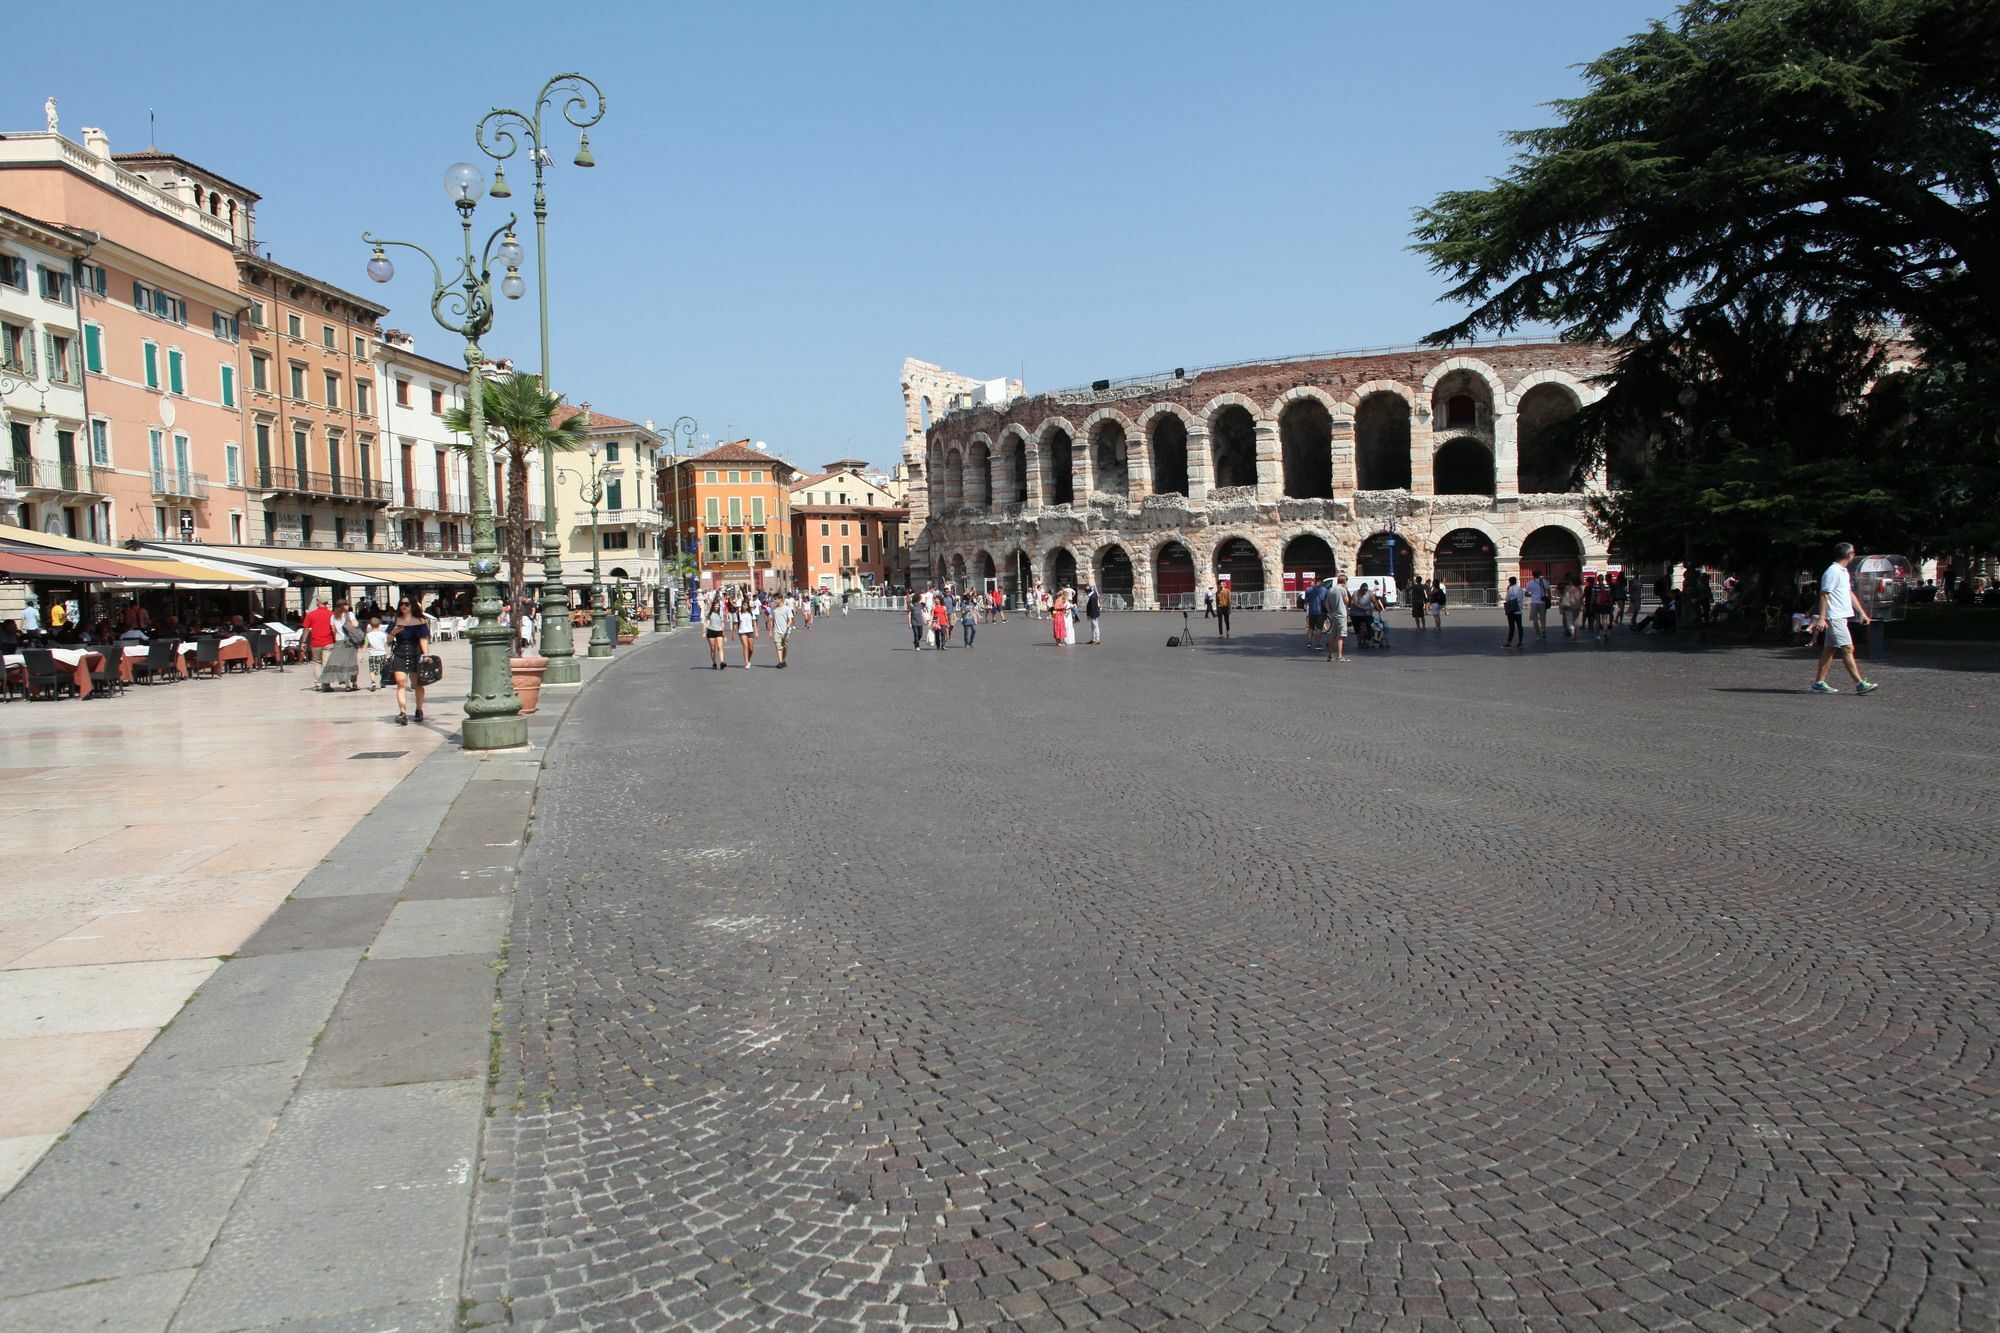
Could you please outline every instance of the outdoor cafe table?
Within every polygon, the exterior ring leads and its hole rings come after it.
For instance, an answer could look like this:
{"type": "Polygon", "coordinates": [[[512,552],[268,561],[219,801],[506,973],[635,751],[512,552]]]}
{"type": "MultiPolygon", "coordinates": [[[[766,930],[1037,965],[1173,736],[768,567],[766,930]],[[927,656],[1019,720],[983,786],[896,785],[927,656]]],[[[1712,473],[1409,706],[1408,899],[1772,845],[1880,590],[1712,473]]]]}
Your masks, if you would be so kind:
{"type": "MultiPolygon", "coordinates": [[[[213,665],[211,674],[222,674],[231,663],[240,663],[246,671],[253,665],[253,653],[248,639],[241,635],[232,635],[219,641],[218,659],[213,665]]],[[[196,666],[195,657],[198,645],[192,641],[181,642],[180,650],[185,670],[191,674],[196,666]]]]}
{"type": "MultiPolygon", "coordinates": [[[[94,668],[102,669],[103,654],[88,650],[52,648],[51,653],[56,662],[70,669],[78,698],[88,697],[94,690],[90,672],[94,668]]],[[[1,661],[11,680],[17,678],[25,684],[26,678],[25,658],[20,654],[6,654],[1,661]]],[[[130,655],[121,656],[120,678],[128,683],[132,680],[130,655]]]]}

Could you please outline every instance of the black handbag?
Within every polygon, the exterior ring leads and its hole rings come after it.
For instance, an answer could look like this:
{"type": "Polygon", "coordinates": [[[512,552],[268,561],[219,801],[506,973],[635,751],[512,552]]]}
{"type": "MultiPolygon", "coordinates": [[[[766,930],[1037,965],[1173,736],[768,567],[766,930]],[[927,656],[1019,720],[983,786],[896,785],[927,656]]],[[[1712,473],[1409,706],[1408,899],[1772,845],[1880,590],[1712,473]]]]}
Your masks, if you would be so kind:
{"type": "Polygon", "coordinates": [[[442,661],[437,655],[426,654],[420,657],[418,667],[418,680],[420,684],[427,686],[437,683],[442,677],[442,661]]]}

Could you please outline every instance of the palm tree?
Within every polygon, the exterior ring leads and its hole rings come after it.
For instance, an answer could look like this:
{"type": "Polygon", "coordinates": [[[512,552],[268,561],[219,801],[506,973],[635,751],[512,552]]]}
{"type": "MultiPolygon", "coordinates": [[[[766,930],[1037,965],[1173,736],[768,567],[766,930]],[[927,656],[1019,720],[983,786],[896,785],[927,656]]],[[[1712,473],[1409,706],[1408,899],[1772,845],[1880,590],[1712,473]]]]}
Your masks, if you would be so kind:
{"type": "MultiPolygon", "coordinates": [[[[502,528],[508,571],[508,606],[514,609],[512,655],[519,655],[521,640],[520,608],[528,556],[528,464],[530,455],[546,446],[558,454],[578,449],[588,429],[587,416],[577,411],[558,421],[556,416],[564,404],[561,396],[544,392],[539,376],[517,373],[500,380],[481,378],[485,426],[495,445],[507,457],[507,500],[502,528]]],[[[443,417],[446,428],[469,439],[455,448],[471,457],[470,414],[464,406],[451,408],[443,417]]],[[[550,513],[544,520],[554,524],[557,515],[550,513]]]]}

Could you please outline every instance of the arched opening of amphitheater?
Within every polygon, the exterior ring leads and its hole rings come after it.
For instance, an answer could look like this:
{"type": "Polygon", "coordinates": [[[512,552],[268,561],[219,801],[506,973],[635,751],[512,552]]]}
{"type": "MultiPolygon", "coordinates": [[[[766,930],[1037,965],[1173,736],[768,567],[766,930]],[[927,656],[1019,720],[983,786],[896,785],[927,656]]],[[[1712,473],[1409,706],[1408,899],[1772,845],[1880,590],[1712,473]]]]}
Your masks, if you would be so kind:
{"type": "Polygon", "coordinates": [[[1579,402],[1573,391],[1561,384],[1541,384],[1529,390],[1521,399],[1517,409],[1518,435],[1518,490],[1524,494],[1565,493],[1581,489],[1583,456],[1566,425],[1579,409],[1579,402]]]}
{"type": "Polygon", "coordinates": [[[1092,486],[1094,494],[1124,500],[1128,493],[1128,443],[1123,427],[1114,422],[1104,422],[1097,427],[1092,438],[1092,486]]]}
{"type": "Polygon", "coordinates": [[[967,566],[962,554],[952,557],[951,566],[951,576],[955,587],[962,591],[966,586],[967,566]]]}
{"type": "Polygon", "coordinates": [[[1006,461],[1006,477],[1008,485],[1006,500],[1010,503],[1026,503],[1028,496],[1028,487],[1025,443],[1017,437],[1005,448],[1002,454],[1006,461]]]}
{"type": "Polygon", "coordinates": [[[983,591],[992,589],[997,583],[997,569],[991,553],[981,551],[977,556],[975,562],[976,575],[978,579],[978,588],[983,591]]]}
{"type": "Polygon", "coordinates": [[[1009,560],[1006,593],[1016,607],[1023,605],[1025,596],[1035,582],[1032,563],[1025,550],[1017,550],[1009,560]]]}
{"type": "Polygon", "coordinates": [[[1410,406],[1399,394],[1383,391],[1370,395],[1361,401],[1355,417],[1357,489],[1365,491],[1407,489],[1411,486],[1410,449],[1410,406]]]}
{"type": "Polygon", "coordinates": [[[1494,463],[1491,451],[1480,440],[1464,437],[1449,441],[1438,450],[1433,460],[1434,492],[1439,495],[1494,495],[1494,463]]]}
{"type": "Polygon", "coordinates": [[[1135,572],[1130,556],[1122,547],[1113,545],[1102,548],[1096,559],[1096,583],[1102,595],[1120,600],[1116,603],[1122,608],[1128,607],[1135,588],[1135,572]]]}
{"type": "Polygon", "coordinates": [[[1231,585],[1232,601],[1247,594],[1261,594],[1266,586],[1263,562],[1254,545],[1244,538],[1233,538],[1221,545],[1216,552],[1215,566],[1219,582],[1226,581],[1231,585]]]}
{"type": "Polygon", "coordinates": [[[1316,582],[1331,582],[1339,572],[1337,559],[1329,543],[1317,535],[1303,534],[1288,542],[1282,554],[1284,591],[1289,595],[1299,594],[1316,582]]]}
{"type": "Polygon", "coordinates": [[[1537,571],[1554,586],[1560,587],[1567,578],[1581,580],[1583,560],[1582,546],[1575,534],[1564,528],[1553,526],[1545,526],[1530,532],[1521,545],[1520,576],[1525,580],[1537,571]]]}
{"type": "Polygon", "coordinates": [[[1492,539],[1476,529],[1457,529],[1446,534],[1436,545],[1433,562],[1433,577],[1446,583],[1450,602],[1459,605],[1491,605],[1497,598],[1498,572],[1496,552],[1492,539]]]}
{"type": "Polygon", "coordinates": [[[1073,442],[1068,432],[1059,428],[1051,431],[1043,446],[1043,463],[1044,503],[1050,505],[1065,505],[1074,503],[1073,442]]]}
{"type": "Polygon", "coordinates": [[[1331,499],[1333,494],[1331,447],[1332,441],[1332,419],[1326,407],[1317,398],[1305,397],[1288,404],[1280,416],[1284,493],[1287,497],[1331,499]]]}
{"type": "Polygon", "coordinates": [[[1255,423],[1249,411],[1239,405],[1229,404],[1214,415],[1210,428],[1211,441],[1212,485],[1217,488],[1246,487],[1256,485],[1255,450],[1255,423]]]}
{"type": "Polygon", "coordinates": [[[1188,437],[1185,423],[1175,414],[1166,411],[1156,419],[1151,428],[1150,438],[1153,490],[1154,494],[1188,494],[1188,437]]]}
{"type": "Polygon", "coordinates": [[[1196,574],[1192,554],[1187,547],[1178,542],[1168,542],[1160,548],[1155,558],[1155,582],[1156,596],[1162,609],[1193,606],[1195,602],[1196,574]]]}
{"type": "Polygon", "coordinates": [[[1075,586],[1077,582],[1077,564],[1074,554],[1066,548],[1058,548],[1048,556],[1046,567],[1047,571],[1046,584],[1051,590],[1075,586]]]}
{"type": "Polygon", "coordinates": [[[1377,532],[1365,539],[1357,550],[1356,567],[1358,573],[1365,576],[1390,578],[1399,587],[1419,572],[1417,557],[1407,538],[1386,532],[1377,532]]]}
{"type": "Polygon", "coordinates": [[[968,450],[963,481],[965,502],[981,509],[989,508],[992,502],[991,465],[990,453],[984,443],[976,443],[968,450]]]}

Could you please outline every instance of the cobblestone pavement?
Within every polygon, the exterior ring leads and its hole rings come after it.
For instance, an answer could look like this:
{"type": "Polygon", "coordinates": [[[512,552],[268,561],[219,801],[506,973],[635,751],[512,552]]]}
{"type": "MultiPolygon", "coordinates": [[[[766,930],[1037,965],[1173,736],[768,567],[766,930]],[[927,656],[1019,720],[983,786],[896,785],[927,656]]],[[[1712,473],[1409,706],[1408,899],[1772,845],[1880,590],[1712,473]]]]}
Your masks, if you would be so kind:
{"type": "Polygon", "coordinates": [[[577,705],[550,758],[516,908],[501,1057],[468,1269],[469,1319],[545,1327],[840,1328],[848,1327],[1993,1329],[2000,1320],[1994,764],[2000,741],[1991,657],[1881,663],[1877,696],[1810,697],[1810,665],[1788,651],[1613,645],[1500,653],[1498,621],[1476,614],[1343,667],[1304,655],[1293,617],[1241,614],[1236,642],[1167,651],[1167,617],[1112,616],[1104,648],[1047,647],[1045,622],[984,627],[975,650],[914,654],[894,617],[838,619],[800,634],[794,670],[706,672],[693,635],[577,705]]]}

